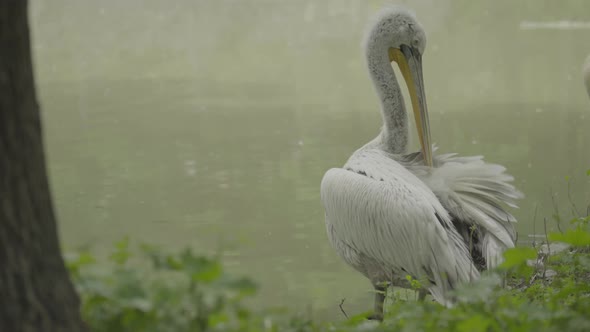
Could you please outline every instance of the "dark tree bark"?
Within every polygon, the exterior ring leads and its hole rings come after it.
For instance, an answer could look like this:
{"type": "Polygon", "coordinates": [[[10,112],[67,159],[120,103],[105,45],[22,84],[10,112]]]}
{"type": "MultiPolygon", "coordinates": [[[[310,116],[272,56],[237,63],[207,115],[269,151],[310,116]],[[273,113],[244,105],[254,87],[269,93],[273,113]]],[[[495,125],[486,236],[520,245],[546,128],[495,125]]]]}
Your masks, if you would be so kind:
{"type": "Polygon", "coordinates": [[[0,0],[0,331],[12,332],[25,331],[86,331],[79,312],[80,302],[70,280],[61,255],[45,164],[39,109],[36,99],[31,57],[27,10],[27,0],[0,0]]]}

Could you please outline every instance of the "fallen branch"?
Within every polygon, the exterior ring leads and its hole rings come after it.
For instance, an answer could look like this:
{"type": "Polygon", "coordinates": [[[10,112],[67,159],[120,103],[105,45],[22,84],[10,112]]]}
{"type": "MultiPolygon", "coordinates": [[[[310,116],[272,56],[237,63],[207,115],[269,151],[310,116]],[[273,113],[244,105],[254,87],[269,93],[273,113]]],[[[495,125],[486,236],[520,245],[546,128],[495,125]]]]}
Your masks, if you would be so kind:
{"type": "Polygon", "coordinates": [[[340,309],[343,314],[347,319],[349,318],[347,314],[343,308],[343,305],[345,301],[345,298],[343,298],[340,303],[339,306],[340,309]]]}

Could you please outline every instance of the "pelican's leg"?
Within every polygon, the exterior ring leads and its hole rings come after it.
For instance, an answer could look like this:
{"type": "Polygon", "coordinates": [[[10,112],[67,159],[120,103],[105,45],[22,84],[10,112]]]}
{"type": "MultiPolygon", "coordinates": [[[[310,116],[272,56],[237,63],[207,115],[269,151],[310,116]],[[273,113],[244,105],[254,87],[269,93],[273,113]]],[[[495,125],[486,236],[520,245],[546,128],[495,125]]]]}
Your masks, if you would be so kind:
{"type": "Polygon", "coordinates": [[[374,285],[375,294],[374,307],[374,313],[367,318],[373,320],[377,320],[382,321],[384,314],[384,309],[383,308],[387,290],[387,284],[379,283],[374,285]]]}
{"type": "Polygon", "coordinates": [[[418,296],[418,301],[422,302],[424,301],[427,294],[427,291],[425,289],[421,289],[417,292],[419,293],[418,296]]]}

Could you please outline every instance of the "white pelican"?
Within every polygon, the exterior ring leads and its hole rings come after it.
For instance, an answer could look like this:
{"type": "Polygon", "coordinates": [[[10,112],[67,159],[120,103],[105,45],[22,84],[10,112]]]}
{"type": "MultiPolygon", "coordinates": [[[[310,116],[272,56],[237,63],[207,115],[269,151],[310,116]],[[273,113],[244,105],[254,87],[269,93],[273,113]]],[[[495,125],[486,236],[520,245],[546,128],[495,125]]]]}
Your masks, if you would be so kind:
{"type": "Polygon", "coordinates": [[[480,269],[495,267],[501,261],[503,249],[514,246],[516,233],[512,224],[516,219],[501,207],[504,203],[515,207],[513,201],[522,195],[509,183],[512,179],[502,166],[483,163],[482,157],[460,157],[450,154],[433,156],[422,72],[421,58],[425,48],[426,39],[423,29],[412,14],[400,7],[384,8],[378,13],[369,28],[363,43],[369,72],[380,101],[384,125],[378,136],[353,153],[343,167],[328,170],[321,183],[321,199],[324,206],[328,238],[343,260],[368,278],[376,290],[374,319],[382,319],[385,294],[388,285],[408,288],[407,274],[419,280],[437,301],[449,306],[453,301],[449,293],[457,284],[478,278],[480,269]],[[393,61],[397,63],[408,85],[422,151],[407,155],[408,123],[402,94],[391,65],[393,61]]]}

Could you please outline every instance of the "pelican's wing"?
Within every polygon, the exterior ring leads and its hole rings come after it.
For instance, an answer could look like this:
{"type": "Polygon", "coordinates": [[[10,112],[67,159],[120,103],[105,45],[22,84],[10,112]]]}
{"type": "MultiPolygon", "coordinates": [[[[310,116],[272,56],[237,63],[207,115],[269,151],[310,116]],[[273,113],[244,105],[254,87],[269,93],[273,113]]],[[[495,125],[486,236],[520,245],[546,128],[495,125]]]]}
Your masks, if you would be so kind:
{"type": "Polygon", "coordinates": [[[325,175],[321,184],[321,197],[326,213],[326,222],[332,242],[339,241],[362,256],[369,257],[388,270],[400,275],[409,274],[417,278],[430,280],[435,285],[429,288],[437,300],[445,304],[445,292],[459,282],[464,282],[477,278],[478,272],[471,262],[468,251],[462,239],[455,230],[448,214],[436,199],[433,193],[417,178],[394,160],[384,155],[383,151],[371,150],[355,154],[345,166],[345,169],[331,169],[325,175]]]}
{"type": "Polygon", "coordinates": [[[513,224],[517,220],[503,206],[517,207],[515,201],[524,196],[511,184],[513,177],[505,173],[505,168],[499,165],[484,163],[482,156],[462,157],[452,154],[435,155],[434,160],[435,167],[429,171],[423,164],[420,153],[406,155],[403,164],[407,166],[409,170],[427,184],[450,214],[468,226],[474,225],[478,227],[483,237],[480,242],[482,255],[486,260],[488,268],[496,266],[501,262],[503,249],[514,247],[516,238],[516,232],[513,224]]]}

